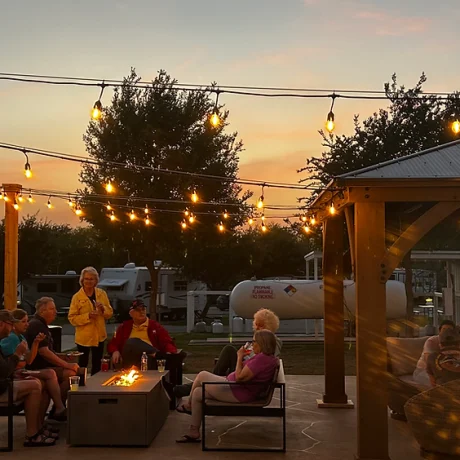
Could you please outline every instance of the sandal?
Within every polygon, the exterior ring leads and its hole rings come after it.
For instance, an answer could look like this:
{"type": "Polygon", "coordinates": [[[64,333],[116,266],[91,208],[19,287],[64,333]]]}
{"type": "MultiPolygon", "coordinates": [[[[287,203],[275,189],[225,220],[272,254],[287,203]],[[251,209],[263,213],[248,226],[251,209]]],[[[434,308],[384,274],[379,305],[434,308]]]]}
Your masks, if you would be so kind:
{"type": "Polygon", "coordinates": [[[45,429],[51,432],[56,433],[60,433],[60,429],[56,427],[51,424],[45,423],[44,426],[45,429]]]}
{"type": "Polygon", "coordinates": [[[37,447],[54,446],[56,441],[53,439],[44,435],[44,434],[39,432],[33,436],[30,437],[26,436],[26,440],[24,442],[24,447],[37,447]]]}
{"type": "Polygon", "coordinates": [[[176,440],[176,443],[200,443],[201,441],[200,437],[196,438],[192,437],[188,435],[183,435],[181,439],[176,440]]]}
{"type": "Polygon", "coordinates": [[[42,434],[48,438],[55,439],[53,440],[58,440],[59,438],[59,433],[51,430],[45,427],[43,427],[40,431],[39,433],[42,434]]]}
{"type": "Polygon", "coordinates": [[[188,409],[187,409],[185,405],[181,405],[176,407],[176,411],[182,414],[192,415],[191,414],[193,413],[188,409]]]}

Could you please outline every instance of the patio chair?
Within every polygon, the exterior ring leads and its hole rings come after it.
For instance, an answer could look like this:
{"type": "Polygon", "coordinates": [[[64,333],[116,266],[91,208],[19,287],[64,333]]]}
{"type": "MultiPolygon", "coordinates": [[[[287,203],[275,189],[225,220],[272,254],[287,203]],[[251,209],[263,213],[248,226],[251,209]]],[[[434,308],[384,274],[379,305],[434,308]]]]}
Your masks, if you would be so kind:
{"type": "Polygon", "coordinates": [[[13,416],[21,413],[24,409],[24,405],[23,401],[13,401],[13,379],[9,377],[8,382],[8,386],[7,390],[8,400],[6,403],[0,403],[0,416],[7,416],[8,418],[7,427],[8,431],[7,436],[7,447],[1,447],[0,452],[11,452],[13,449],[13,416]]]}

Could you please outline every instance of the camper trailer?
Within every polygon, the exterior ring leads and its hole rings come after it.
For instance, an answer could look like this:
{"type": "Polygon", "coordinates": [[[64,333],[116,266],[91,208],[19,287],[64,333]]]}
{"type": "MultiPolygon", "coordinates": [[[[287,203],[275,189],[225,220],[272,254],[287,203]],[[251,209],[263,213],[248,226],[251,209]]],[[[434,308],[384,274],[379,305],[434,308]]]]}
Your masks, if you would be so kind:
{"type": "MultiPolygon", "coordinates": [[[[150,274],[147,267],[137,267],[134,263],[130,263],[121,268],[106,268],[102,269],[98,286],[106,291],[112,306],[120,319],[126,319],[130,303],[137,298],[142,299],[148,308],[150,301],[152,286],[150,274]]],[[[206,284],[199,282],[188,282],[179,276],[175,268],[158,268],[157,313],[167,317],[171,320],[182,319],[186,317],[187,303],[187,291],[206,290],[206,284]]],[[[206,296],[199,296],[201,304],[195,307],[202,310],[206,303],[206,296]]]]}

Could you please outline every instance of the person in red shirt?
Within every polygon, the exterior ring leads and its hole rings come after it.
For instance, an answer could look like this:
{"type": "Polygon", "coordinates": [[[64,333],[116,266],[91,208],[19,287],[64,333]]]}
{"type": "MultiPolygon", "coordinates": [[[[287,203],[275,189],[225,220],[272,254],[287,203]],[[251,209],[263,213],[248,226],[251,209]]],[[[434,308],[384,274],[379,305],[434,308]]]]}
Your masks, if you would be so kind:
{"type": "Polygon", "coordinates": [[[144,352],[150,357],[160,358],[169,353],[177,353],[177,349],[167,330],[161,326],[158,322],[151,320],[147,317],[145,304],[139,299],[133,301],[130,307],[129,312],[131,319],[124,322],[118,327],[114,336],[108,345],[107,350],[112,356],[112,361],[115,366],[122,362],[124,368],[134,365],[140,366],[141,357],[144,352]]]}

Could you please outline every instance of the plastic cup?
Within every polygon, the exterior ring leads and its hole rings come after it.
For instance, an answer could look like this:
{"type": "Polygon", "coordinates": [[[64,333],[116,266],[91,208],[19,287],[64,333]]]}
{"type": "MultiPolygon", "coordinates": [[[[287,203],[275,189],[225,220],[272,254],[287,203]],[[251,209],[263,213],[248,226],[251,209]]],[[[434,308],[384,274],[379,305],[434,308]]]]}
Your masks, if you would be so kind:
{"type": "Polygon", "coordinates": [[[161,360],[157,360],[157,370],[162,373],[163,372],[165,371],[165,360],[163,359],[159,359],[161,360]]]}
{"type": "Polygon", "coordinates": [[[107,359],[101,359],[101,371],[103,372],[107,372],[109,369],[109,360],[107,359]]]}
{"type": "Polygon", "coordinates": [[[79,388],[80,376],[71,376],[70,378],[69,376],[70,390],[71,391],[77,391],[79,388]]]}

